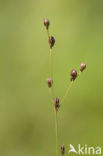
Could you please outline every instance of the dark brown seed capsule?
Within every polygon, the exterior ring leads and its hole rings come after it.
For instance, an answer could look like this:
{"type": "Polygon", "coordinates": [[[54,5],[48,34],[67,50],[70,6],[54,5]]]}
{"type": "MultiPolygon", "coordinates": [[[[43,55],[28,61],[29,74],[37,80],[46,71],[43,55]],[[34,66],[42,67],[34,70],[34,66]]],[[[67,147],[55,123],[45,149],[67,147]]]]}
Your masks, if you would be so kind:
{"type": "Polygon", "coordinates": [[[52,87],[53,81],[50,77],[49,79],[48,77],[47,82],[49,88],[52,87]]]}
{"type": "Polygon", "coordinates": [[[64,154],[65,152],[65,148],[64,143],[61,147],[61,153],[64,154]]]}
{"type": "Polygon", "coordinates": [[[80,65],[80,69],[81,73],[86,67],[86,64],[85,63],[81,63],[80,65]]]}
{"type": "Polygon", "coordinates": [[[50,47],[51,49],[54,45],[55,43],[55,39],[52,35],[50,38],[49,36],[49,41],[50,47]]]}
{"type": "Polygon", "coordinates": [[[59,100],[57,97],[55,100],[55,110],[57,111],[59,108],[60,107],[59,100]]]}
{"type": "Polygon", "coordinates": [[[76,79],[77,75],[77,71],[74,69],[72,70],[70,76],[71,74],[71,80],[74,81],[76,79]]]}
{"type": "Polygon", "coordinates": [[[48,30],[50,23],[48,19],[46,17],[44,20],[44,25],[46,28],[48,30]]]}

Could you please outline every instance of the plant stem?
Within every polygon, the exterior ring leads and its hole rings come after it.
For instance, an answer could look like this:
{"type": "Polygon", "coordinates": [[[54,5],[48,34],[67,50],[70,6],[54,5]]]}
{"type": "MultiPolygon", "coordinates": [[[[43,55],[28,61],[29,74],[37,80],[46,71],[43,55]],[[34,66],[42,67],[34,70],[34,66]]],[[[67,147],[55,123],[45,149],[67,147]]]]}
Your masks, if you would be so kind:
{"type": "MultiPolygon", "coordinates": [[[[52,93],[52,89],[50,88],[49,87],[49,92],[51,100],[51,103],[54,104],[54,101],[52,93]]],[[[54,105],[53,104],[53,106],[54,106],[54,105]]]]}
{"type": "MultiPolygon", "coordinates": [[[[56,138],[56,156],[58,156],[58,125],[57,118],[57,114],[56,110],[54,110],[55,114],[55,124],[56,138]]],[[[50,66],[51,70],[50,68],[51,73],[50,73],[52,81],[53,79],[53,62],[52,49],[50,49],[50,66]]],[[[54,88],[54,84],[51,88],[51,93],[53,104],[54,106],[55,95],[54,88]]]]}
{"type": "Polygon", "coordinates": [[[48,40],[50,36],[49,34],[49,30],[47,30],[48,40]]]}
{"type": "MultiPolygon", "coordinates": [[[[57,115],[57,111],[55,110],[54,109],[55,113],[55,124],[56,138],[56,156],[58,156],[58,128],[57,115]]],[[[51,73],[49,74],[51,74],[51,78],[53,81],[53,62],[52,49],[50,49],[50,66],[51,70],[50,68],[51,73]]],[[[55,96],[54,87],[54,83],[51,89],[52,98],[53,104],[54,105],[55,96]]]]}
{"type": "Polygon", "coordinates": [[[53,78],[53,60],[52,53],[52,49],[50,47],[50,73],[51,71],[50,75],[51,73],[51,78],[53,78]]]}
{"type": "MultiPolygon", "coordinates": [[[[53,62],[52,49],[50,49],[50,72],[51,78],[53,81],[53,62]]],[[[55,97],[54,86],[54,85],[52,85],[51,90],[52,98],[54,102],[55,97]]]]}
{"type": "Polygon", "coordinates": [[[78,75],[78,78],[80,76],[82,72],[80,71],[78,75]]]}
{"type": "Polygon", "coordinates": [[[73,80],[69,85],[64,95],[61,100],[61,105],[63,103],[67,96],[72,86],[73,82],[73,80]]]}
{"type": "MultiPolygon", "coordinates": [[[[56,138],[56,156],[58,156],[58,123],[57,116],[57,112],[55,112],[57,110],[54,110],[55,113],[55,124],[56,138]]],[[[53,61],[52,50],[50,47],[50,72],[51,78],[53,81],[53,61]]],[[[53,105],[54,105],[55,95],[54,88],[53,85],[50,89],[50,92],[53,105]]],[[[50,36],[49,34],[49,30],[47,30],[48,40],[50,36]]]]}
{"type": "MultiPolygon", "coordinates": [[[[64,95],[61,100],[61,103],[63,103],[67,96],[71,88],[74,81],[72,81],[69,85],[64,95]]],[[[81,74],[81,70],[78,75],[79,78],[81,74]]]]}
{"type": "Polygon", "coordinates": [[[56,156],[58,156],[58,122],[57,117],[57,113],[56,111],[55,118],[55,124],[56,136],[56,156]]]}

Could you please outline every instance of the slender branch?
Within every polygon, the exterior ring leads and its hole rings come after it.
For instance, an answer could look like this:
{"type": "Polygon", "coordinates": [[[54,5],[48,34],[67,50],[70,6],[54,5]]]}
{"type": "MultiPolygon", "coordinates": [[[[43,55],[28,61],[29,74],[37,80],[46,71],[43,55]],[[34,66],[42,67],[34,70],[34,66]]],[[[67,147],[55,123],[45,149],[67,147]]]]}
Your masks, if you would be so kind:
{"type": "MultiPolygon", "coordinates": [[[[56,138],[56,156],[58,156],[58,127],[57,114],[56,110],[54,108],[55,116],[55,124],[56,138]]],[[[53,81],[53,61],[52,50],[50,47],[50,72],[51,78],[53,81]]],[[[54,107],[55,94],[53,84],[52,86],[49,91],[50,91],[51,99],[51,100],[53,104],[54,107]]],[[[50,36],[49,34],[49,30],[47,30],[48,40],[50,36]]]]}
{"type": "Polygon", "coordinates": [[[49,30],[47,30],[48,40],[50,36],[49,34],[49,30]]]}
{"type": "MultiPolygon", "coordinates": [[[[52,90],[53,89],[49,88],[49,92],[51,100],[51,103],[54,104],[53,93],[52,95],[52,90]]],[[[54,106],[54,105],[53,104],[53,106],[54,106]]]]}
{"type": "MultiPolygon", "coordinates": [[[[53,62],[52,49],[50,49],[50,72],[51,78],[53,81],[53,62]]],[[[53,101],[55,98],[54,85],[53,86],[52,84],[51,90],[53,101]]]]}
{"type": "Polygon", "coordinates": [[[57,113],[56,111],[55,118],[55,124],[56,136],[56,156],[58,156],[58,122],[57,117],[57,113]]]}
{"type": "Polygon", "coordinates": [[[52,49],[50,47],[50,73],[52,80],[53,78],[53,58],[52,53],[52,49]]]}
{"type": "Polygon", "coordinates": [[[80,71],[78,75],[78,78],[80,76],[82,72],[80,71]]]}
{"type": "MultiPolygon", "coordinates": [[[[57,117],[57,113],[55,109],[54,108],[55,116],[55,124],[56,138],[56,156],[58,156],[58,126],[57,117]]],[[[52,73],[50,73],[52,81],[53,79],[53,62],[52,49],[50,49],[50,69],[51,67],[50,72],[52,73]]],[[[53,104],[54,107],[55,96],[54,87],[54,83],[51,88],[51,93],[53,104]]]]}
{"type": "Polygon", "coordinates": [[[62,98],[60,103],[62,104],[66,98],[72,86],[73,82],[73,80],[69,85],[63,97],[62,98]]]}
{"type": "MultiPolygon", "coordinates": [[[[66,98],[72,86],[74,81],[72,81],[69,85],[63,97],[62,98],[60,103],[62,104],[66,98]]],[[[81,74],[81,70],[78,75],[79,78],[81,74]]]]}

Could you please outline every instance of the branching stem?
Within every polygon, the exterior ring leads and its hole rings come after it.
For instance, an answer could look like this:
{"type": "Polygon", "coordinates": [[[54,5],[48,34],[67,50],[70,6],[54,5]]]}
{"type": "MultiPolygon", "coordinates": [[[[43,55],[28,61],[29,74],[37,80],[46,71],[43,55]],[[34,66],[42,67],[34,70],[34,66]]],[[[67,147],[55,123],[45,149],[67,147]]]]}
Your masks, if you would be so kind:
{"type": "Polygon", "coordinates": [[[73,80],[69,85],[63,97],[62,98],[60,103],[62,104],[66,98],[72,86],[73,82],[73,80]]]}
{"type": "MultiPolygon", "coordinates": [[[[54,108],[55,116],[55,129],[56,133],[55,131],[56,135],[56,156],[58,156],[58,123],[57,116],[57,112],[54,108]]],[[[53,61],[52,50],[50,47],[50,72],[51,78],[53,81],[53,61]]],[[[53,85],[50,89],[50,93],[53,105],[54,107],[55,94],[53,85]]],[[[47,30],[48,40],[50,36],[49,34],[49,30],[47,30]]]]}
{"type": "MultiPolygon", "coordinates": [[[[66,98],[72,86],[74,81],[72,81],[69,85],[63,97],[62,98],[60,103],[62,104],[66,98]]],[[[78,75],[79,78],[81,74],[81,70],[78,75]]]]}

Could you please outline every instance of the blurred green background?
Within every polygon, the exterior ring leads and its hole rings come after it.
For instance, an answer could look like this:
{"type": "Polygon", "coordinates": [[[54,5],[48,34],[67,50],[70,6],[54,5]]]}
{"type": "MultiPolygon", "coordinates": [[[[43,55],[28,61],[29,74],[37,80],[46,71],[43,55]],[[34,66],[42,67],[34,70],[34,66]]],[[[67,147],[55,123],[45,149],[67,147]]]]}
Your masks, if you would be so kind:
{"type": "Polygon", "coordinates": [[[56,43],[53,49],[54,67],[54,83],[56,95],[57,97],[61,98],[70,82],[70,72],[74,67],[78,70],[81,62],[87,62],[87,68],[80,77],[75,82],[68,97],[63,104],[58,115],[59,123],[58,122],[59,130],[59,146],[64,143],[68,152],[70,143],[77,147],[77,144],[92,146],[103,146],[103,81],[102,83],[103,75],[103,1],[101,0],[43,0],[0,0],[0,156],[55,156],[55,134],[54,115],[50,101],[49,93],[45,81],[47,77],[49,77],[50,66],[49,59],[49,48],[46,30],[43,24],[43,20],[45,17],[49,19],[51,23],[50,28],[50,33],[56,38],[56,43]]]}

